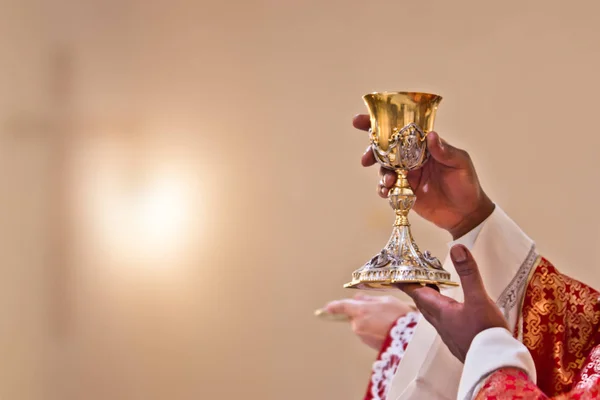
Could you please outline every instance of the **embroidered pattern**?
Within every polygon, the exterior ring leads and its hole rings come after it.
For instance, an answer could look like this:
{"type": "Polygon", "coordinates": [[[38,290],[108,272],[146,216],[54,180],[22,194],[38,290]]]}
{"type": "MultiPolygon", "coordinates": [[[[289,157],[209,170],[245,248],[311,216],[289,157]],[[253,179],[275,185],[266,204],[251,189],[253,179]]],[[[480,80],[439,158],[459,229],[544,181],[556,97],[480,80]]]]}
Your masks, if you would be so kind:
{"type": "MultiPolygon", "coordinates": [[[[544,400],[549,399],[534,383],[530,381],[526,373],[518,369],[507,368],[496,371],[489,377],[475,398],[475,400],[544,400]]],[[[572,391],[552,397],[555,400],[596,400],[600,399],[600,376],[598,368],[598,362],[600,359],[600,349],[596,347],[588,359],[589,361],[587,368],[594,364],[594,371],[586,382],[582,381],[574,387],[572,391]]]]}
{"type": "MultiPolygon", "coordinates": [[[[576,280],[559,273],[550,262],[542,258],[528,284],[522,310],[523,326],[523,342],[530,351],[538,371],[543,371],[543,374],[538,374],[538,387],[549,396],[553,396],[570,391],[579,373],[583,368],[587,355],[599,339],[598,330],[600,323],[600,293],[576,280]]],[[[595,371],[596,366],[592,366],[586,370],[595,371]]],[[[591,376],[588,371],[586,377],[591,376]]]]}
{"type": "Polygon", "coordinates": [[[538,253],[536,252],[535,245],[532,246],[526,258],[511,281],[500,295],[496,303],[498,307],[502,309],[507,320],[509,311],[517,304],[518,299],[522,298],[523,293],[526,286],[529,275],[538,258],[538,253]]]}
{"type": "Polygon", "coordinates": [[[510,400],[514,399],[527,400],[540,400],[548,398],[528,379],[527,374],[519,369],[506,368],[497,371],[488,378],[484,385],[475,398],[475,400],[510,400]]]}
{"type": "Polygon", "coordinates": [[[588,357],[587,362],[585,366],[582,370],[579,377],[579,382],[575,385],[575,389],[580,389],[585,391],[589,391],[598,386],[600,382],[600,346],[596,346],[592,351],[588,357]]]}
{"type": "Polygon", "coordinates": [[[373,364],[370,384],[365,400],[383,400],[385,399],[393,378],[408,345],[414,333],[415,328],[420,317],[420,313],[412,312],[398,319],[396,323],[391,329],[388,336],[390,339],[389,343],[384,345],[378,358],[373,364]]]}

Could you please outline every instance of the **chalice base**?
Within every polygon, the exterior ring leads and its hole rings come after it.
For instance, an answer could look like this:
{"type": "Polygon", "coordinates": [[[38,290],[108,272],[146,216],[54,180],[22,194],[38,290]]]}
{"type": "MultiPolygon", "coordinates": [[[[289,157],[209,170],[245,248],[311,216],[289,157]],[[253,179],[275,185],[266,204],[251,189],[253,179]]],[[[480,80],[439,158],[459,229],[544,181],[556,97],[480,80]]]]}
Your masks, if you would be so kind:
{"type": "Polygon", "coordinates": [[[435,285],[439,287],[458,286],[458,284],[452,281],[450,273],[444,270],[439,260],[432,256],[429,252],[421,253],[413,239],[409,225],[394,227],[392,234],[387,244],[380,253],[352,274],[352,281],[344,285],[345,288],[352,288],[366,290],[387,290],[398,289],[399,284],[413,283],[425,285],[435,285]]]}

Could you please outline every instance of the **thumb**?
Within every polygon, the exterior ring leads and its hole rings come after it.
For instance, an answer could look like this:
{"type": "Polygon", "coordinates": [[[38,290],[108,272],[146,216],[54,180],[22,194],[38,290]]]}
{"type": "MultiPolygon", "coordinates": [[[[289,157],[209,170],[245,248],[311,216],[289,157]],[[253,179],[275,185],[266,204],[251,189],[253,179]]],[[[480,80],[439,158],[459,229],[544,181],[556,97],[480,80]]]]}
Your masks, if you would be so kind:
{"type": "Polygon", "coordinates": [[[433,159],[443,165],[454,168],[463,168],[469,166],[470,158],[468,153],[449,144],[441,138],[437,133],[432,131],[428,133],[427,137],[426,137],[428,149],[433,159]]]}
{"type": "Polygon", "coordinates": [[[464,245],[456,245],[450,250],[450,255],[460,279],[464,294],[465,302],[470,301],[478,301],[488,297],[477,265],[470,251],[464,245]]]}

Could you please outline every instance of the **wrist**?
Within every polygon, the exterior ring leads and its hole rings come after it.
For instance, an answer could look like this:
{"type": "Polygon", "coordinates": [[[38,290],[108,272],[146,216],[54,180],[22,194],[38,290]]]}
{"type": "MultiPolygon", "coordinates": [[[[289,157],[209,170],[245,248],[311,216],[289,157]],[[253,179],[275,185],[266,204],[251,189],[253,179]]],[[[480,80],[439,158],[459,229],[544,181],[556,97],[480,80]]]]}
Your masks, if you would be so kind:
{"type": "Polygon", "coordinates": [[[456,240],[463,236],[475,228],[488,218],[491,215],[495,208],[495,204],[484,193],[484,199],[480,203],[480,204],[474,211],[463,218],[463,220],[449,231],[452,236],[453,240],[456,240]]]}

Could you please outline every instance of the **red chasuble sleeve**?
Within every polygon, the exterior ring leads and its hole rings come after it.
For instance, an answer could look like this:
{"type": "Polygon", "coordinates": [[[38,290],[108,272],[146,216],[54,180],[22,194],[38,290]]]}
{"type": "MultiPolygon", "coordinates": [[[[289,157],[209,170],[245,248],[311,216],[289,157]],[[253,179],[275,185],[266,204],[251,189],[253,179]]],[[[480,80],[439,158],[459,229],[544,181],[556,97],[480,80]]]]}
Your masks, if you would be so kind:
{"type": "Polygon", "coordinates": [[[492,374],[486,381],[484,385],[477,395],[476,400],[510,400],[514,399],[527,400],[541,400],[545,399],[568,400],[595,400],[600,399],[600,346],[595,348],[588,360],[586,366],[583,370],[579,380],[570,391],[550,397],[543,393],[541,389],[528,379],[527,374],[520,370],[508,368],[499,370],[492,374]]]}
{"type": "Polygon", "coordinates": [[[475,398],[479,400],[486,399],[600,399],[600,293],[586,285],[561,273],[548,261],[542,258],[530,277],[523,301],[521,324],[523,335],[522,342],[530,351],[536,367],[537,386],[522,371],[508,368],[501,369],[489,376],[475,398]]]}

